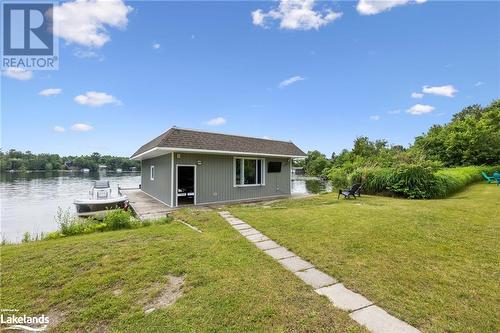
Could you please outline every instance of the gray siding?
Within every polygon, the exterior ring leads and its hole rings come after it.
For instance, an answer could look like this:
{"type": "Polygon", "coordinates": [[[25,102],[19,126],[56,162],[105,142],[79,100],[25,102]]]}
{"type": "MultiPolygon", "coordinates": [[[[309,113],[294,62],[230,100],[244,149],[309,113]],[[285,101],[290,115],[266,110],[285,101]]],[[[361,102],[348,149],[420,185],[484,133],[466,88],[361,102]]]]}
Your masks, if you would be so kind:
{"type": "MultiPolygon", "coordinates": [[[[265,185],[259,186],[234,187],[233,162],[234,156],[223,155],[174,153],[174,161],[175,165],[180,164],[196,165],[199,160],[203,164],[196,166],[196,196],[197,204],[234,201],[267,197],[291,195],[290,182],[290,160],[286,158],[277,158],[261,157],[265,159],[265,185]],[[267,173],[267,164],[271,161],[277,161],[282,162],[282,168],[281,173],[267,173]],[[180,158],[176,157],[180,154],[180,158]]],[[[174,195],[176,186],[175,182],[176,176],[174,173],[174,195]]]]}
{"type": "Polygon", "coordinates": [[[171,201],[171,153],[150,159],[143,160],[141,170],[141,187],[143,191],[169,205],[170,205],[171,201]],[[155,176],[153,181],[150,180],[150,166],[154,164],[155,170],[155,176]]]}

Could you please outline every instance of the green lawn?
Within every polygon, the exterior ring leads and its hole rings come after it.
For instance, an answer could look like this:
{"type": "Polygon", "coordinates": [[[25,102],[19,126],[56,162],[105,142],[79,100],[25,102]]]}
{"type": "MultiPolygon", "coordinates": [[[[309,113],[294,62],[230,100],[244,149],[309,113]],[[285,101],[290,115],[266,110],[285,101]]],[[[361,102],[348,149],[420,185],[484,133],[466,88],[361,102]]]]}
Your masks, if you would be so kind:
{"type": "Polygon", "coordinates": [[[369,196],[356,200],[338,200],[334,193],[307,199],[278,201],[270,205],[245,205],[229,207],[232,213],[341,281],[349,288],[361,293],[392,314],[424,331],[431,332],[500,332],[500,302],[500,187],[482,183],[471,186],[467,190],[447,199],[437,200],[408,200],[369,196]]]}
{"type": "Polygon", "coordinates": [[[18,314],[58,316],[60,324],[52,331],[79,332],[243,332],[322,331],[358,332],[363,330],[344,313],[338,310],[276,262],[251,244],[214,212],[199,212],[183,211],[178,213],[202,230],[200,234],[177,222],[131,230],[109,232],[15,245],[0,246],[2,271],[0,309],[20,309],[18,314]],[[167,281],[168,275],[185,276],[184,295],[171,307],[145,315],[142,305],[156,296],[167,281]]]}

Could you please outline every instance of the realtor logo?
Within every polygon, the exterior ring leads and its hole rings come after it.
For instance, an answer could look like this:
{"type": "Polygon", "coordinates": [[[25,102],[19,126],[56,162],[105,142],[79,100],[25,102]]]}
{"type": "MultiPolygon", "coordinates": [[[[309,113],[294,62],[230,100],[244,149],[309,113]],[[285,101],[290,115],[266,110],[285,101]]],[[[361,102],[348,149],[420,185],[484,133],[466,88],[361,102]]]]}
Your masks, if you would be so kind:
{"type": "Polygon", "coordinates": [[[2,68],[42,69],[49,70],[58,69],[57,45],[57,41],[53,33],[54,29],[53,20],[53,3],[17,3],[3,3],[2,8],[2,35],[3,39],[2,48],[2,68]]]}

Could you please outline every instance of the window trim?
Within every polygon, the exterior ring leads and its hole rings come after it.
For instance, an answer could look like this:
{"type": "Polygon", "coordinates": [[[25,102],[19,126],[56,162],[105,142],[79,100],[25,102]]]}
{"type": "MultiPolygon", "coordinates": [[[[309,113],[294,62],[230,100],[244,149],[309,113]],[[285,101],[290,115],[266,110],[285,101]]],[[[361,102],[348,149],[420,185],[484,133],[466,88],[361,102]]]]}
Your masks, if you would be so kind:
{"type": "Polygon", "coordinates": [[[156,166],[152,165],[150,167],[150,181],[154,181],[155,179],[154,180],[155,176],[155,167],[156,166]]]}
{"type": "MultiPolygon", "coordinates": [[[[265,182],[266,166],[265,158],[253,157],[244,157],[234,156],[233,159],[233,187],[248,187],[265,186],[265,182]],[[258,160],[262,161],[261,162],[261,183],[253,184],[241,184],[243,183],[237,184],[236,181],[236,160],[239,160],[237,159],[241,159],[240,176],[240,181],[244,183],[244,160],[254,160],[256,161],[256,165],[258,165],[258,160]]],[[[256,179],[258,178],[256,174],[256,179]]]]}

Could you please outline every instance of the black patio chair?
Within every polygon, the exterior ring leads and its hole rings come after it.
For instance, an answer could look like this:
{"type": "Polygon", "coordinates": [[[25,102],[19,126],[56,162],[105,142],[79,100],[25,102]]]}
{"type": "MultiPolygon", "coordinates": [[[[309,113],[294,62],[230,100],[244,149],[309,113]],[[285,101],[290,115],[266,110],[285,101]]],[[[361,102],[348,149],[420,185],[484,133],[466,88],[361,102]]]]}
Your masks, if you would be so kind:
{"type": "Polygon", "coordinates": [[[343,195],[345,199],[350,198],[348,197],[353,196],[356,200],[356,195],[360,196],[360,191],[362,187],[362,184],[358,183],[356,183],[349,189],[339,189],[338,198],[339,199],[341,194],[342,195],[343,195]]]}

